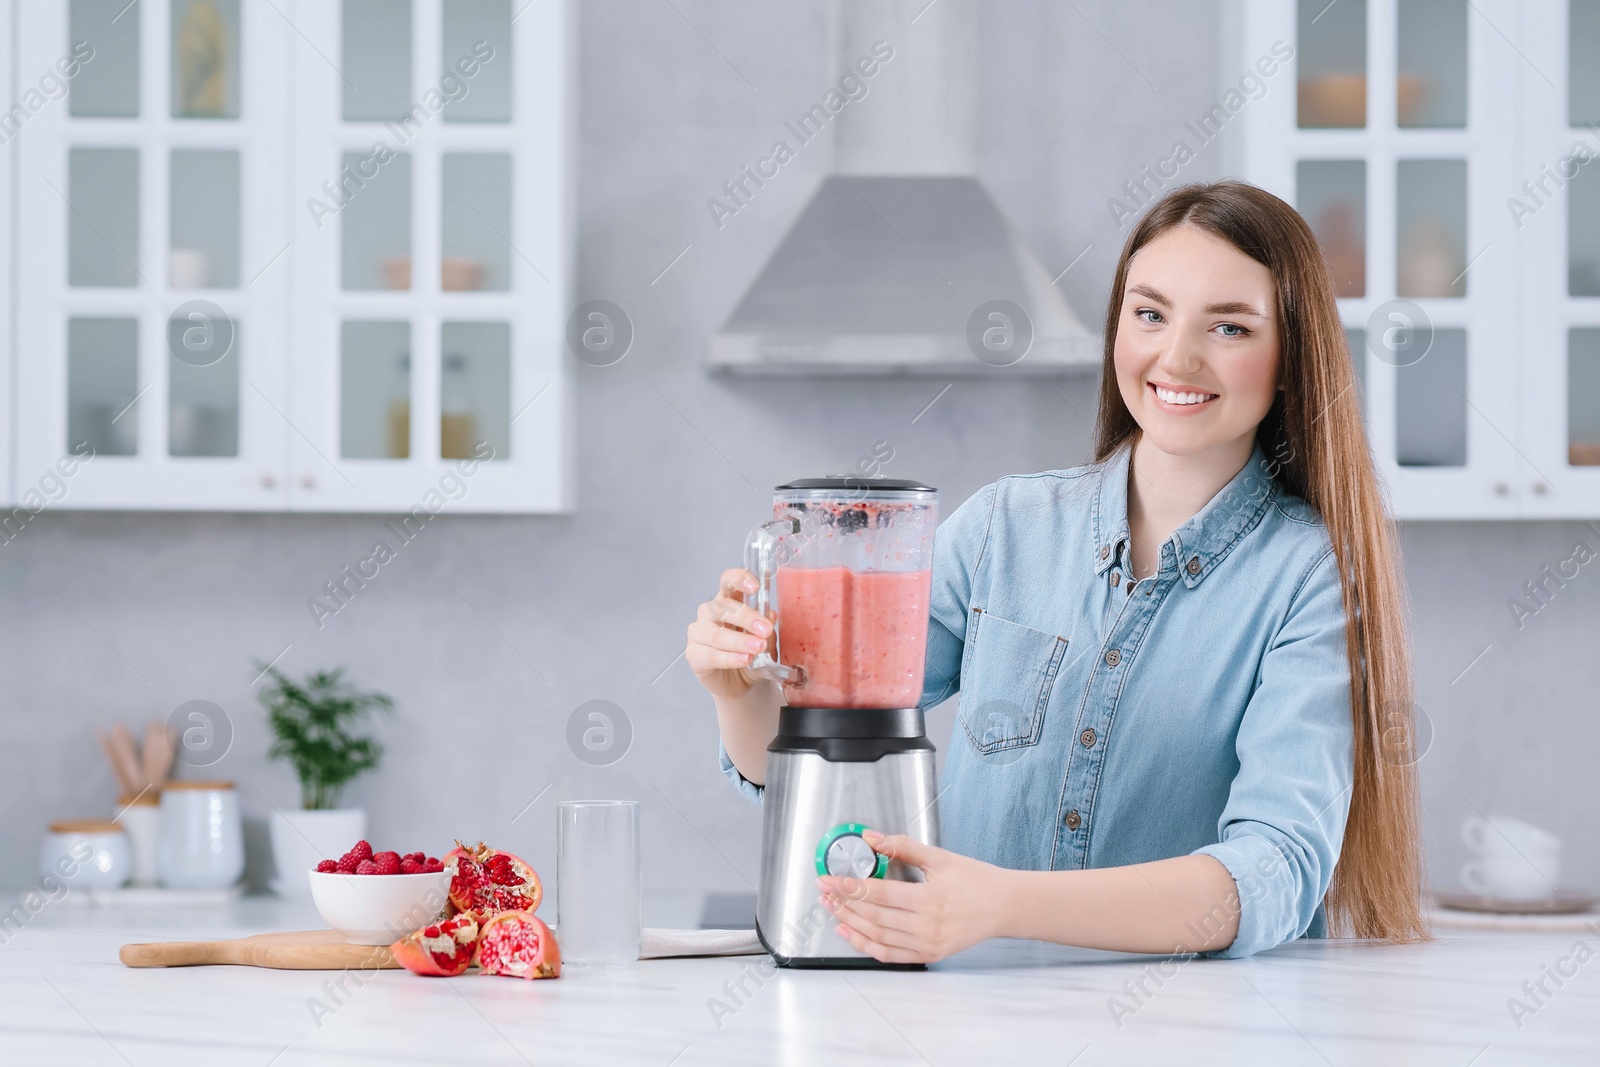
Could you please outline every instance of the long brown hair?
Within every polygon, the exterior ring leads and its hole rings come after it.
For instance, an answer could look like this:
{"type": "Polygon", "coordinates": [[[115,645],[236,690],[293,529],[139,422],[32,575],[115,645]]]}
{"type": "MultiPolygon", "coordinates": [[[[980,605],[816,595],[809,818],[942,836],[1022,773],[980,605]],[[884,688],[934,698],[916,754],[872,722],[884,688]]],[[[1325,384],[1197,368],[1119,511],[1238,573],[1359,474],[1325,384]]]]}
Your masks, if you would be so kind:
{"type": "Polygon", "coordinates": [[[1105,320],[1103,362],[1095,445],[1096,459],[1103,461],[1140,432],[1118,389],[1114,352],[1130,258],[1144,246],[1175,225],[1191,225],[1217,236],[1268,268],[1275,279],[1282,387],[1257,430],[1257,442],[1272,462],[1278,484],[1315,508],[1330,536],[1342,583],[1354,734],[1354,784],[1342,849],[1326,898],[1330,934],[1412,942],[1430,936],[1421,911],[1422,871],[1408,614],[1395,528],[1387,515],[1366,434],[1354,373],[1327,268],[1316,239],[1300,214],[1277,196],[1240,180],[1225,180],[1177,187],[1150,208],[1129,234],[1118,262],[1105,320]]]}

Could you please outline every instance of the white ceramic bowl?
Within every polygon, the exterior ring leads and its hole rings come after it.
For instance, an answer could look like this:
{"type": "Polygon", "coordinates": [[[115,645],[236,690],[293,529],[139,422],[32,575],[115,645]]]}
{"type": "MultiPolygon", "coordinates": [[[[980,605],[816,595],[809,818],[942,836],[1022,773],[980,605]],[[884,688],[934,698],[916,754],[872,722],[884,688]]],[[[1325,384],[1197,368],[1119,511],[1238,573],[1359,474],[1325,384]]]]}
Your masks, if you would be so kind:
{"type": "Polygon", "coordinates": [[[388,945],[408,934],[437,920],[446,911],[452,867],[439,873],[382,875],[350,875],[309,871],[311,894],[321,917],[350,944],[388,945]]]}

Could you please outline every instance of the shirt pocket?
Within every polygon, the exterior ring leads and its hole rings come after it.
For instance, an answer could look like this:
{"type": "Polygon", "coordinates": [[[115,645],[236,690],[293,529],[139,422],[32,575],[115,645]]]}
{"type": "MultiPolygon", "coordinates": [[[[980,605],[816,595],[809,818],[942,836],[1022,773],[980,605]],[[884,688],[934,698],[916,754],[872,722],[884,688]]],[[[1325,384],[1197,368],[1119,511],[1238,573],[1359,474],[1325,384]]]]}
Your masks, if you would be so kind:
{"type": "Polygon", "coordinates": [[[958,717],[972,744],[984,754],[1035,745],[1040,738],[1050,692],[1068,644],[1067,639],[973,608],[967,634],[958,717]]]}

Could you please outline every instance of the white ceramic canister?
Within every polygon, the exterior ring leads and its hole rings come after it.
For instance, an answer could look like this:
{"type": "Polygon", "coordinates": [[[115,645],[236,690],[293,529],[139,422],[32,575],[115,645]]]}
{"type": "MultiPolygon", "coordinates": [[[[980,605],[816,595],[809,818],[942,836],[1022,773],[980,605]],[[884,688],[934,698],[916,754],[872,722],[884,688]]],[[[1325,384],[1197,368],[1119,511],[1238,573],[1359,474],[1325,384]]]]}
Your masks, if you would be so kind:
{"type": "Polygon", "coordinates": [[[129,885],[146,887],[158,884],[156,860],[160,821],[159,794],[152,789],[135,796],[118,798],[115,820],[127,834],[132,852],[132,874],[129,885]]]}
{"type": "Polygon", "coordinates": [[[177,889],[221,889],[234,885],[242,875],[245,861],[240,803],[232,782],[214,781],[169,781],[164,784],[160,800],[160,821],[157,851],[157,873],[161,886],[177,889]]]}
{"type": "Polygon", "coordinates": [[[40,873],[42,879],[58,879],[70,889],[111,889],[121,887],[128,879],[133,868],[132,854],[127,835],[117,823],[107,820],[70,820],[51,823],[40,849],[40,873]]]}

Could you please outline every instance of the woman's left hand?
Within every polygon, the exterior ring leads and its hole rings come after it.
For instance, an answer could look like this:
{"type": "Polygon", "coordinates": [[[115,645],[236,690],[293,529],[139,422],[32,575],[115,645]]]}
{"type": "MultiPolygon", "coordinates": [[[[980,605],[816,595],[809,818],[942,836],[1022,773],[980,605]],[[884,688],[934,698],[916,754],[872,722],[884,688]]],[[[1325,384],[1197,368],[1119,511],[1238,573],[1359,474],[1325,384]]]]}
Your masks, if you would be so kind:
{"type": "Polygon", "coordinates": [[[864,836],[875,851],[923,870],[925,882],[822,876],[818,881],[824,903],[839,921],[838,933],[858,950],[884,963],[932,963],[997,934],[1002,908],[998,888],[1003,869],[901,835],[885,836],[869,830],[864,836]]]}

